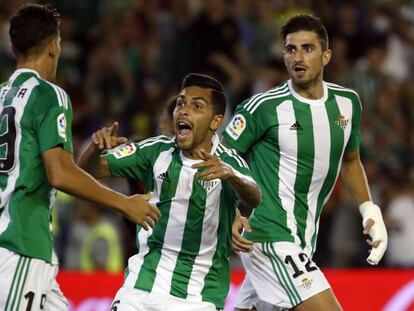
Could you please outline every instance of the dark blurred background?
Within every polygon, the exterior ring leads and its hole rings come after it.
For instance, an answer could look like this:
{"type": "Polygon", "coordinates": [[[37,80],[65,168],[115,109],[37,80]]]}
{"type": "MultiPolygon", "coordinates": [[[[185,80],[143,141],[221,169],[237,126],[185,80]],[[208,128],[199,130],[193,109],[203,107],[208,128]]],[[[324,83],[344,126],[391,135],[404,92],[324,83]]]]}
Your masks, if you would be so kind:
{"type": "MultiPolygon", "coordinates": [[[[287,79],[282,58],[282,43],[278,34],[281,25],[293,14],[310,13],[320,17],[328,30],[333,57],[325,72],[325,80],[355,89],[360,94],[364,110],[362,129],[364,139],[361,152],[374,200],[383,210],[389,232],[389,248],[381,265],[396,267],[414,267],[414,5],[414,1],[265,0],[64,0],[39,1],[0,0],[0,80],[7,80],[15,66],[8,37],[8,17],[24,3],[50,3],[61,12],[62,53],[58,70],[57,84],[64,88],[71,98],[74,111],[73,129],[75,157],[89,141],[91,134],[104,125],[119,121],[121,135],[138,139],[168,132],[169,113],[166,107],[169,99],[179,91],[182,78],[189,72],[210,73],[225,85],[229,101],[227,120],[238,103],[255,93],[265,91],[287,79]]],[[[55,242],[63,268],[90,271],[97,270],[122,271],[127,258],[136,252],[134,227],[119,216],[102,210],[98,207],[60,193],[54,215],[55,242]]],[[[331,199],[324,210],[320,223],[318,247],[314,259],[320,267],[365,267],[368,248],[362,235],[361,219],[356,205],[339,179],[331,199]]],[[[143,191],[142,184],[126,180],[110,180],[107,185],[127,194],[143,191]]]]}

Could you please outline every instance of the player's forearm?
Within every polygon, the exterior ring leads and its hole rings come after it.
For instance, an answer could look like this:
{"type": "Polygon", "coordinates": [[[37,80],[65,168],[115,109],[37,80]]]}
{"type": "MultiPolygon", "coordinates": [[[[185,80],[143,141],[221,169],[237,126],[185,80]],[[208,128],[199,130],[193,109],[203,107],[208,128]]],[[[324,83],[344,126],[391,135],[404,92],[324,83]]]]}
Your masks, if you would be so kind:
{"type": "Polygon", "coordinates": [[[255,182],[251,179],[243,175],[236,171],[233,176],[229,178],[229,181],[232,185],[240,201],[239,206],[246,206],[250,208],[254,208],[258,206],[261,200],[261,192],[259,188],[255,182]]]}
{"type": "Polygon", "coordinates": [[[107,207],[118,211],[122,211],[122,208],[127,197],[109,188],[104,186],[98,182],[87,173],[79,168],[73,163],[73,167],[67,168],[69,167],[64,168],[62,172],[62,178],[56,179],[52,185],[59,190],[72,195],[107,207]]]}
{"type": "Polygon", "coordinates": [[[347,186],[359,205],[367,201],[372,201],[367,180],[364,169],[360,161],[359,157],[351,160],[344,161],[342,170],[344,179],[347,186]]]}

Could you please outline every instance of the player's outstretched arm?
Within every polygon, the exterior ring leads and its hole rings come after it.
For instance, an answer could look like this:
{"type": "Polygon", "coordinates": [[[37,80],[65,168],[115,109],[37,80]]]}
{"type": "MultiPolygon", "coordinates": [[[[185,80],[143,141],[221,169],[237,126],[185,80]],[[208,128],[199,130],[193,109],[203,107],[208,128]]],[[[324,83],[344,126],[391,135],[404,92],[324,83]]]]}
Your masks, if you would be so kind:
{"type": "Polygon", "coordinates": [[[91,144],[88,147],[81,155],[77,162],[80,167],[89,173],[96,178],[105,178],[111,176],[108,165],[107,160],[103,157],[101,157],[101,153],[106,149],[110,149],[127,142],[127,138],[123,137],[118,137],[116,134],[118,127],[118,122],[114,122],[110,127],[104,127],[92,134],[91,144]]]}
{"type": "Polygon", "coordinates": [[[372,248],[369,256],[366,260],[372,265],[377,265],[385,253],[387,247],[388,239],[387,233],[380,208],[372,202],[368,184],[362,164],[360,160],[359,151],[352,152],[344,153],[343,164],[343,176],[348,187],[359,205],[359,209],[363,219],[362,223],[363,227],[363,234],[370,234],[371,240],[367,240],[367,242],[372,248]]]}
{"type": "Polygon", "coordinates": [[[203,162],[193,165],[192,168],[207,168],[202,172],[197,174],[198,178],[206,180],[220,179],[229,181],[234,188],[241,204],[253,208],[257,207],[261,200],[261,193],[259,188],[253,179],[243,175],[229,165],[222,161],[219,157],[209,154],[205,150],[201,149],[196,151],[198,158],[203,160],[203,162]]]}
{"type": "Polygon", "coordinates": [[[73,159],[72,154],[60,147],[55,147],[44,152],[42,155],[49,183],[55,188],[67,193],[78,197],[104,206],[108,208],[113,209],[121,213],[135,223],[140,224],[144,229],[148,229],[148,226],[153,226],[160,216],[159,209],[148,203],[149,197],[147,196],[134,195],[129,197],[108,188],[99,183],[91,176],[76,165],[73,159]]]}

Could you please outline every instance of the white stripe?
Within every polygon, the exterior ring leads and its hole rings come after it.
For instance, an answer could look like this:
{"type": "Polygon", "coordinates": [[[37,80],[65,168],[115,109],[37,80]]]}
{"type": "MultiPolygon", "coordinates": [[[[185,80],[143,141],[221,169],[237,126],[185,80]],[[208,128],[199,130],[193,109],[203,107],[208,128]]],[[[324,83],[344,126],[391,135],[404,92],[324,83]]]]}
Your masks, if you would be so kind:
{"type": "Polygon", "coordinates": [[[187,289],[188,295],[187,299],[191,300],[192,299],[201,301],[201,292],[204,286],[204,280],[212,264],[214,255],[216,250],[218,235],[217,231],[219,226],[220,196],[222,188],[222,184],[220,180],[217,185],[207,194],[205,214],[203,220],[203,226],[200,245],[200,250],[198,255],[195,259],[193,266],[193,268],[187,289]]]}
{"type": "Polygon", "coordinates": [[[22,130],[20,124],[21,119],[24,113],[25,108],[33,90],[39,83],[36,78],[32,77],[22,84],[20,87],[24,87],[28,89],[27,94],[24,98],[15,97],[12,102],[12,106],[15,107],[16,112],[15,117],[16,133],[15,148],[14,152],[15,160],[15,164],[14,168],[10,171],[6,188],[0,193],[1,199],[1,207],[6,207],[2,214],[0,218],[0,235],[4,232],[9,224],[10,220],[9,207],[9,202],[12,195],[15,189],[16,181],[19,176],[20,172],[20,145],[22,137],[22,130]]]}
{"type": "MultiPolygon", "coordinates": [[[[54,89],[56,96],[57,97],[59,106],[62,106],[63,108],[63,102],[61,96],[61,94],[57,86],[52,83],[48,82],[49,85],[54,89]]],[[[45,81],[47,82],[46,79],[45,81]]]]}
{"type": "Polygon", "coordinates": [[[233,149],[229,149],[230,151],[233,155],[233,156],[241,161],[243,167],[248,168],[249,168],[248,164],[247,163],[242,157],[238,155],[236,151],[233,149]]]}
{"type": "Polygon", "coordinates": [[[176,189],[176,194],[180,194],[178,197],[174,197],[171,203],[165,235],[163,247],[161,251],[161,256],[156,271],[156,276],[152,291],[155,292],[169,292],[170,290],[174,268],[176,265],[177,258],[180,251],[182,242],[185,225],[185,221],[188,210],[189,199],[192,193],[193,184],[193,180],[197,170],[184,165],[183,164],[176,189]]]}
{"type": "Polygon", "coordinates": [[[285,83],[279,87],[275,88],[263,93],[260,93],[251,98],[244,106],[244,108],[248,111],[254,105],[256,101],[261,99],[261,98],[266,96],[278,94],[284,92],[288,90],[288,87],[286,83],[285,83]]]}
{"type": "Polygon", "coordinates": [[[165,144],[169,144],[173,142],[170,140],[157,140],[152,142],[151,142],[141,145],[140,146],[141,149],[154,145],[160,143],[165,144]]]}
{"type": "MultiPolygon", "coordinates": [[[[341,115],[345,116],[345,118],[350,120],[348,125],[345,130],[344,135],[344,142],[342,150],[341,157],[339,160],[338,168],[336,174],[334,185],[335,185],[338,178],[341,167],[343,155],[351,132],[352,124],[353,109],[352,102],[349,98],[341,96],[336,95],[335,98],[341,115]]],[[[324,199],[323,204],[324,206],[328,200],[329,199],[334,188],[333,186],[332,188],[324,199]]],[[[320,218],[319,217],[317,224],[317,229],[319,226],[319,222],[320,218]]]]}
{"type": "Polygon", "coordinates": [[[293,185],[295,184],[297,167],[297,132],[289,129],[291,125],[295,123],[296,121],[295,115],[293,107],[293,102],[290,100],[286,100],[276,107],[276,111],[278,120],[279,127],[278,136],[280,149],[279,188],[279,192],[278,194],[281,200],[282,206],[287,214],[287,225],[291,231],[296,244],[300,245],[300,241],[297,235],[297,224],[294,215],[294,210],[295,198],[293,185]]]}
{"type": "Polygon", "coordinates": [[[330,125],[328,115],[325,106],[314,106],[310,105],[313,127],[314,149],[314,158],[312,179],[307,196],[308,212],[307,216],[305,234],[305,251],[310,257],[312,253],[312,237],[315,232],[315,220],[317,209],[318,198],[325,179],[328,173],[330,161],[330,151],[331,147],[330,130],[330,125]]]}
{"type": "Polygon", "coordinates": [[[169,137],[162,135],[161,136],[153,137],[143,140],[139,142],[136,143],[140,146],[146,145],[147,143],[151,143],[155,142],[155,143],[159,141],[166,142],[173,142],[173,139],[169,137]]]}
{"type": "Polygon", "coordinates": [[[268,97],[262,98],[264,99],[259,100],[251,110],[250,113],[253,114],[258,107],[264,102],[268,100],[280,98],[284,97],[291,94],[290,91],[285,92],[287,93],[279,94],[274,96],[268,97]]]}
{"type": "MultiPolygon", "coordinates": [[[[148,231],[141,229],[137,235],[137,241],[139,246],[139,250],[138,254],[130,258],[128,262],[128,267],[129,273],[125,282],[125,287],[130,288],[134,288],[139,272],[144,261],[145,255],[149,252],[149,248],[147,242],[153,231],[150,227],[148,231]]],[[[162,184],[162,180],[155,177],[160,173],[166,172],[172,160],[172,153],[174,150],[174,148],[170,148],[169,150],[161,152],[158,157],[153,167],[154,185],[153,195],[149,202],[150,203],[155,206],[160,199],[160,195],[162,184]]]]}
{"type": "Polygon", "coordinates": [[[341,91],[349,92],[354,94],[358,96],[359,97],[358,93],[355,91],[351,89],[342,87],[338,85],[332,85],[331,83],[327,83],[328,87],[328,89],[336,90],[341,91]]]}

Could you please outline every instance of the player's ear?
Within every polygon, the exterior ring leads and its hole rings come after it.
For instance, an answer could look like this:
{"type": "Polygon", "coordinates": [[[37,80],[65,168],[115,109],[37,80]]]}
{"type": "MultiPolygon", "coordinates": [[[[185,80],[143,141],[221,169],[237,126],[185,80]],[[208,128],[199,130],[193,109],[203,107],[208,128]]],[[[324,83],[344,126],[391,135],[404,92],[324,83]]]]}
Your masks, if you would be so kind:
{"type": "Polygon", "coordinates": [[[329,49],[323,52],[322,61],[324,66],[326,66],[329,62],[331,58],[332,54],[331,50],[329,49]]]}
{"type": "Polygon", "coordinates": [[[47,47],[49,56],[53,58],[59,57],[60,53],[60,37],[55,37],[49,41],[47,47]]]}
{"type": "Polygon", "coordinates": [[[223,121],[224,116],[220,114],[216,114],[218,115],[215,115],[210,123],[210,129],[214,131],[218,129],[221,125],[223,121]]]}

